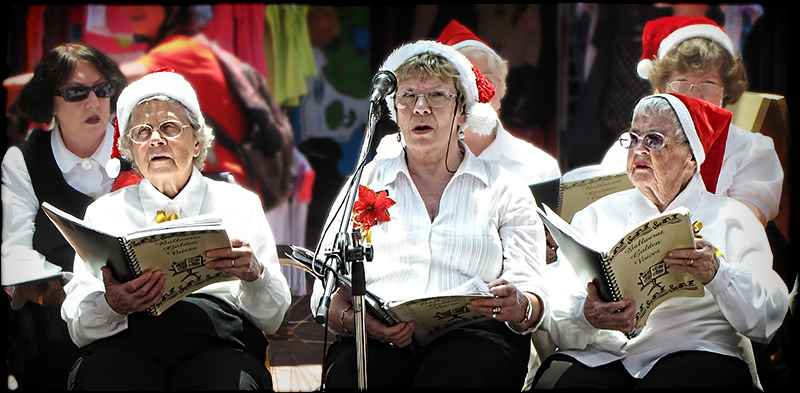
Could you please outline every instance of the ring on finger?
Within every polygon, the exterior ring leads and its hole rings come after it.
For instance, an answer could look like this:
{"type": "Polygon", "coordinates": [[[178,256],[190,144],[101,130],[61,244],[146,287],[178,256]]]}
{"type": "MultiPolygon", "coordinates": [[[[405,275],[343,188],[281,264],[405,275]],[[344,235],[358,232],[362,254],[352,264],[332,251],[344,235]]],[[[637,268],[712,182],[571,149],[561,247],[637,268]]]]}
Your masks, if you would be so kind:
{"type": "Polygon", "coordinates": [[[693,266],[693,264],[694,260],[692,258],[689,263],[689,266],[693,266]]]}
{"type": "Polygon", "coordinates": [[[502,309],[498,306],[495,306],[492,310],[492,314],[493,318],[496,318],[497,314],[499,314],[501,310],[502,309]]]}
{"type": "Polygon", "coordinates": [[[235,267],[235,259],[232,259],[231,262],[231,267],[235,267]]]}

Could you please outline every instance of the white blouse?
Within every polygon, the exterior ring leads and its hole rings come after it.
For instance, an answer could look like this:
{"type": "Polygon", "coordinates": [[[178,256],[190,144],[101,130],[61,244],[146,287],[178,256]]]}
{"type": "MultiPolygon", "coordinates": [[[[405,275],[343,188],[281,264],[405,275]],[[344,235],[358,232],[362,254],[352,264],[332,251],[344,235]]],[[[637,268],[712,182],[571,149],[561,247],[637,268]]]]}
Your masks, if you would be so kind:
{"type": "MultiPolygon", "coordinates": [[[[502,127],[502,125],[498,120],[497,135],[494,141],[477,157],[501,166],[519,177],[525,185],[535,184],[560,177],[561,173],[557,160],[544,151],[525,141],[514,136],[502,127]]],[[[376,150],[376,159],[392,157],[400,153],[403,146],[396,140],[396,134],[391,134],[382,138],[376,150]]]]}
{"type": "MultiPolygon", "coordinates": [[[[716,276],[705,287],[703,297],[681,297],[669,299],[654,309],[640,335],[628,341],[621,332],[593,328],[582,313],[586,294],[586,284],[579,281],[559,252],[559,265],[552,268],[560,270],[561,280],[550,280],[551,312],[541,327],[548,331],[561,352],[571,356],[589,366],[593,367],[621,359],[628,372],[637,379],[643,377],[658,359],[667,354],[683,350],[701,350],[743,358],[738,346],[741,334],[758,342],[768,342],[781,324],[788,309],[788,290],[779,275],[772,270],[772,255],[765,232],[756,218],[743,204],[730,198],[713,195],[706,191],[699,175],[695,174],[687,186],[665,210],[685,206],[690,210],[692,220],[703,224],[700,234],[723,254],[716,276]]],[[[591,242],[609,248],[639,222],[658,213],[658,209],[635,188],[602,198],[576,214],[571,225],[591,242]]]]}
{"type": "MultiPolygon", "coordinates": [[[[62,268],[45,260],[45,257],[33,249],[32,241],[35,228],[35,219],[41,202],[36,196],[21,149],[15,146],[8,149],[2,161],[2,285],[12,285],[28,281],[46,278],[56,275],[62,268]]],[[[61,175],[70,186],[86,195],[96,198],[109,192],[114,180],[106,174],[105,166],[111,155],[114,128],[110,123],[102,142],[92,156],[85,159],[79,157],[66,149],[57,126],[50,132],[52,150],[61,175]]]]}
{"type": "MultiPolygon", "coordinates": [[[[375,191],[388,190],[388,196],[397,203],[388,209],[391,220],[372,227],[371,239],[374,249],[374,260],[365,264],[366,289],[385,300],[402,300],[441,292],[455,287],[477,276],[486,283],[500,277],[515,285],[519,290],[537,294],[547,306],[544,279],[540,273],[544,265],[545,252],[544,227],[535,210],[535,201],[526,185],[520,183],[502,168],[474,157],[462,143],[465,153],[464,159],[441,196],[438,215],[431,221],[424,203],[410,176],[405,161],[405,153],[390,158],[374,160],[365,167],[360,183],[375,191]]],[[[315,312],[323,291],[321,281],[316,280],[310,308],[315,312]]],[[[340,221],[336,220],[323,241],[323,247],[331,248],[340,221]]],[[[335,212],[344,196],[341,192],[331,211],[335,212]]]]}
{"type": "MultiPolygon", "coordinates": [[[[221,217],[230,237],[244,240],[250,244],[257,259],[264,267],[264,273],[252,283],[239,280],[211,284],[195,292],[210,294],[226,301],[262,330],[271,333],[277,331],[291,302],[291,297],[285,277],[281,273],[274,240],[261,203],[257,195],[237,185],[211,180],[202,176],[194,167],[190,180],[181,192],[173,200],[162,194],[145,178],[141,183],[123,188],[98,199],[87,208],[85,219],[95,227],[113,234],[125,234],[156,223],[156,211],[176,212],[180,218],[208,214],[214,214],[221,217]]],[[[67,297],[62,306],[62,317],[67,323],[73,341],[80,347],[99,339],[112,336],[128,328],[127,316],[116,313],[106,302],[104,283],[88,271],[81,258],[77,255],[74,267],[74,279],[65,286],[67,297]]]]}

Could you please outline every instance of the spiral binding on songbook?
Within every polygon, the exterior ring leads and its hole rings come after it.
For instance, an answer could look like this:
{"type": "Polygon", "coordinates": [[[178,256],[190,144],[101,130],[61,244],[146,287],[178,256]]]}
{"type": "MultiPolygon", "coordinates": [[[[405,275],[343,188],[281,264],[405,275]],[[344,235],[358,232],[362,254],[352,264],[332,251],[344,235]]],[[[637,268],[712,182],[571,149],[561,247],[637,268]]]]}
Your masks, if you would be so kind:
{"type": "MultiPolygon", "coordinates": [[[[141,276],[141,268],[138,262],[138,259],[129,242],[124,239],[120,238],[119,240],[121,245],[127,261],[130,267],[134,274],[134,278],[141,276]]],[[[155,316],[159,315],[159,313],[156,305],[155,305],[147,309],[148,314],[155,316]]]]}
{"type": "Polygon", "coordinates": [[[622,298],[620,289],[614,274],[612,270],[610,270],[611,265],[609,261],[605,260],[603,262],[603,271],[607,281],[611,288],[612,296],[612,301],[618,301],[622,298]]]}
{"type": "Polygon", "coordinates": [[[137,258],[130,245],[126,240],[120,238],[120,242],[125,254],[127,260],[134,274],[134,277],[138,277],[141,273],[141,268],[138,262],[137,258]]]}

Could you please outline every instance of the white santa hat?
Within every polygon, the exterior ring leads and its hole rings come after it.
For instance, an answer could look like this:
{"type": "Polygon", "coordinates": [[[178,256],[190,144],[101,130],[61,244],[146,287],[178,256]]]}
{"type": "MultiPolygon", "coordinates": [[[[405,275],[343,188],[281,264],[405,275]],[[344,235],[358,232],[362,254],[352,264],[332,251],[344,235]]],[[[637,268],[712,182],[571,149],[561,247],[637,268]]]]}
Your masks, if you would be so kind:
{"type": "Polygon", "coordinates": [[[706,38],[721,45],[735,57],[734,47],[729,37],[719,25],[705,17],[673,16],[675,17],[665,17],[650,21],[645,25],[642,38],[642,58],[637,67],[637,74],[644,79],[649,79],[654,60],[661,59],[672,49],[676,47],[684,41],[693,38],[706,38]]]}
{"type": "MultiPolygon", "coordinates": [[[[452,47],[435,41],[421,40],[414,43],[404,45],[394,50],[379,69],[395,72],[398,67],[410,58],[423,53],[431,53],[443,56],[455,66],[459,73],[459,90],[465,95],[466,111],[467,120],[461,128],[467,127],[475,133],[482,135],[489,135],[496,126],[499,120],[496,112],[489,103],[494,94],[494,88],[485,76],[462,54],[452,47]]],[[[394,94],[385,97],[389,108],[391,118],[396,121],[396,115],[394,106],[394,94]]]]}

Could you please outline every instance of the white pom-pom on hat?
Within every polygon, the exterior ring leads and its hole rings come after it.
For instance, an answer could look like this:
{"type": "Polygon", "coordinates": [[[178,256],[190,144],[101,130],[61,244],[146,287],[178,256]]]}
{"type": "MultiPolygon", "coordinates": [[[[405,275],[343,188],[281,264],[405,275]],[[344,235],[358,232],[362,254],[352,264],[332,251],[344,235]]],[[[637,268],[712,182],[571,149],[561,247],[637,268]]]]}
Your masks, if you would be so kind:
{"type": "Polygon", "coordinates": [[[491,135],[492,131],[497,125],[498,120],[495,109],[488,103],[482,103],[478,102],[467,109],[467,119],[464,125],[467,127],[473,132],[480,135],[485,136],[491,135]]]}

